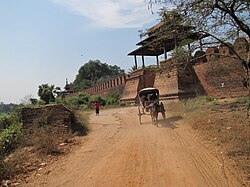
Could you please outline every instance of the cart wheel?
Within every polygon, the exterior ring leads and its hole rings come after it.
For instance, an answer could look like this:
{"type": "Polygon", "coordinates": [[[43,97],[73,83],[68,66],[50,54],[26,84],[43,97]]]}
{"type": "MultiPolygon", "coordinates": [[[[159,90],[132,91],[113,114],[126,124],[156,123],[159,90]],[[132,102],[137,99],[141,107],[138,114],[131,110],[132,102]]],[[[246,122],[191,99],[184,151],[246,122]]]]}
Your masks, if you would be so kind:
{"type": "Polygon", "coordinates": [[[161,107],[161,111],[163,119],[166,119],[165,110],[163,103],[162,102],[160,103],[161,107]]]}
{"type": "Polygon", "coordinates": [[[140,106],[138,106],[138,111],[139,123],[142,124],[141,122],[141,118],[142,112],[141,114],[140,106]]]}

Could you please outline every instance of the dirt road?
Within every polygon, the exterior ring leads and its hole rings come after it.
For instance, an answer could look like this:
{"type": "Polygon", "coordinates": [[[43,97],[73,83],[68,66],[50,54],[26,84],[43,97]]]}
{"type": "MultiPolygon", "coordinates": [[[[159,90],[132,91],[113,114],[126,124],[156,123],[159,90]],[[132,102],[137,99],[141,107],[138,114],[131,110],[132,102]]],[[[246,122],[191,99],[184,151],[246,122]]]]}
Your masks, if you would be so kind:
{"type": "Polygon", "coordinates": [[[158,127],[152,125],[149,116],[143,116],[143,125],[139,124],[137,115],[137,108],[133,107],[118,109],[102,110],[100,116],[90,115],[90,127],[91,131],[87,137],[83,137],[81,146],[72,153],[54,163],[54,164],[43,169],[40,174],[35,177],[31,178],[25,186],[47,186],[55,187],[57,186],[70,187],[74,186],[79,187],[186,187],[234,187],[241,186],[234,177],[228,171],[221,161],[214,156],[210,151],[201,144],[199,139],[194,134],[191,128],[186,124],[182,123],[182,116],[172,116],[168,113],[166,121],[160,120],[158,127]]]}

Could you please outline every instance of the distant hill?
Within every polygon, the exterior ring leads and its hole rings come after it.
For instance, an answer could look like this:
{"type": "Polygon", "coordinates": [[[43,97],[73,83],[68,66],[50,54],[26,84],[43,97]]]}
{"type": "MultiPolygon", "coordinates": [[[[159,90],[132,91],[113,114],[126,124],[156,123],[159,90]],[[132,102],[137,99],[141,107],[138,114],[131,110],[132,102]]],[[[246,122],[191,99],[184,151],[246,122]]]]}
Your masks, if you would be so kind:
{"type": "Polygon", "coordinates": [[[0,105],[0,114],[9,112],[16,106],[18,105],[15,104],[11,104],[13,103],[9,104],[5,104],[1,102],[0,105]]]}

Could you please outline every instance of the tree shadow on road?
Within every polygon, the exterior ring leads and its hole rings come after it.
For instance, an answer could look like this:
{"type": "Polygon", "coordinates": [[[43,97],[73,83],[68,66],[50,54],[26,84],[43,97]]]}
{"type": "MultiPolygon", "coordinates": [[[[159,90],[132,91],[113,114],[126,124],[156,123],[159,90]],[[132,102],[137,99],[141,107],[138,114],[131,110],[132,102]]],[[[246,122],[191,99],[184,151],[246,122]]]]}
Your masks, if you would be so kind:
{"type": "Polygon", "coordinates": [[[162,127],[174,129],[177,128],[177,127],[175,122],[184,118],[181,116],[172,116],[170,117],[169,117],[165,119],[159,119],[158,122],[159,127],[162,127]]]}

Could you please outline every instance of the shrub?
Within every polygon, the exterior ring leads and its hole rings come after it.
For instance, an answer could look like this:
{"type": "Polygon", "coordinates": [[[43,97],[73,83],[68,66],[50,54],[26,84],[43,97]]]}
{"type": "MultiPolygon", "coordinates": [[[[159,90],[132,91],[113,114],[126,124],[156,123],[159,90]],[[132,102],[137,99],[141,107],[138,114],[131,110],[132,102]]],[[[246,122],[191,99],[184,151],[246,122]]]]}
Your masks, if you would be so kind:
{"type": "Polygon", "coordinates": [[[0,182],[5,179],[7,179],[5,178],[9,175],[8,166],[7,168],[5,161],[4,163],[4,158],[1,154],[0,156],[0,182]]]}
{"type": "Polygon", "coordinates": [[[21,111],[22,105],[18,106],[19,107],[14,108],[12,112],[8,114],[1,116],[0,121],[0,125],[1,123],[3,128],[2,131],[0,133],[0,153],[3,154],[4,154],[10,151],[17,146],[17,144],[16,146],[19,136],[20,138],[22,126],[21,121],[21,111]]]}
{"type": "Polygon", "coordinates": [[[46,103],[46,102],[42,100],[38,100],[37,104],[40,105],[45,105],[46,103]]]}
{"type": "Polygon", "coordinates": [[[70,109],[75,110],[79,109],[86,108],[87,105],[88,107],[89,97],[87,94],[79,94],[79,95],[66,98],[62,99],[63,98],[57,98],[56,101],[57,104],[63,104],[70,108],[70,109]]]}
{"type": "Polygon", "coordinates": [[[8,152],[14,148],[15,148],[16,145],[19,137],[20,137],[21,133],[22,125],[20,124],[12,124],[6,128],[2,131],[0,133],[0,153],[3,154],[7,153],[8,152]]]}
{"type": "Polygon", "coordinates": [[[249,101],[248,97],[244,96],[240,97],[238,97],[236,101],[236,102],[243,103],[248,103],[249,101]]]}
{"type": "Polygon", "coordinates": [[[72,131],[74,134],[81,135],[86,135],[88,131],[88,126],[87,128],[88,120],[88,114],[86,114],[86,112],[79,111],[75,113],[74,124],[72,131]]]}
{"type": "Polygon", "coordinates": [[[193,99],[189,99],[182,103],[180,103],[178,104],[183,106],[178,107],[185,111],[187,112],[190,111],[198,110],[202,108],[207,102],[207,101],[206,97],[203,96],[199,97],[193,99]]]}
{"type": "Polygon", "coordinates": [[[10,125],[11,123],[11,116],[8,114],[4,114],[0,115],[0,129],[4,129],[10,125]]]}
{"type": "Polygon", "coordinates": [[[104,100],[101,96],[95,96],[95,97],[91,99],[89,103],[91,104],[95,102],[96,101],[100,102],[102,106],[105,106],[106,104],[105,98],[104,100]]]}
{"type": "Polygon", "coordinates": [[[86,94],[78,94],[80,95],[76,96],[76,100],[78,105],[87,104],[89,100],[89,96],[86,94]]]}
{"type": "Polygon", "coordinates": [[[120,94],[118,93],[114,93],[105,98],[107,106],[108,105],[115,105],[120,103],[120,94]]]}
{"type": "Polygon", "coordinates": [[[211,96],[206,96],[206,100],[207,102],[214,101],[214,98],[211,96]]]}

